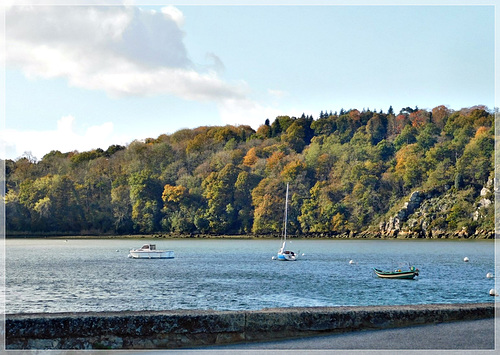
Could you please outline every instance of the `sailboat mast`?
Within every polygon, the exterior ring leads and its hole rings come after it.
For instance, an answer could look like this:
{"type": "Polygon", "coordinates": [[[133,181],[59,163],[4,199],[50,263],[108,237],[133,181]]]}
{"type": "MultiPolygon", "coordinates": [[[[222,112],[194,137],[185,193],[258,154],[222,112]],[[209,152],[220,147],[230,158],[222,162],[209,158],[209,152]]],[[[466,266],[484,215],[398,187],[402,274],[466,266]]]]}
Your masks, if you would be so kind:
{"type": "Polygon", "coordinates": [[[285,209],[285,214],[284,231],[284,239],[286,242],[287,230],[287,215],[288,197],[288,191],[289,185],[287,182],[286,191],[285,209]]]}

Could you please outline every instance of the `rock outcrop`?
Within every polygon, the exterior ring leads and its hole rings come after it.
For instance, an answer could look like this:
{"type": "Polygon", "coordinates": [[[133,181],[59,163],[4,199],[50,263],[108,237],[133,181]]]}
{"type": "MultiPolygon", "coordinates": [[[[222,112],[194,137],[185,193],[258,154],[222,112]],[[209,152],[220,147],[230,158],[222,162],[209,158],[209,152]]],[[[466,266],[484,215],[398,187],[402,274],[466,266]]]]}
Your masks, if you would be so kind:
{"type": "Polygon", "coordinates": [[[380,223],[377,237],[386,238],[430,238],[434,239],[445,238],[462,238],[491,239],[495,237],[494,228],[480,228],[482,222],[491,217],[492,210],[494,207],[493,182],[490,178],[474,202],[470,204],[470,208],[463,208],[459,213],[469,213],[471,223],[465,227],[461,227],[454,230],[450,228],[450,215],[457,213],[459,202],[456,191],[452,189],[444,189],[444,191],[431,191],[427,192],[417,191],[413,192],[402,208],[386,220],[380,223]]]}
{"type": "Polygon", "coordinates": [[[424,196],[420,191],[414,191],[410,196],[409,201],[405,203],[403,207],[393,216],[389,218],[388,222],[380,222],[380,231],[382,236],[391,237],[397,237],[400,232],[402,228],[402,224],[407,220],[409,216],[413,214],[420,206],[423,200],[424,196]]]}

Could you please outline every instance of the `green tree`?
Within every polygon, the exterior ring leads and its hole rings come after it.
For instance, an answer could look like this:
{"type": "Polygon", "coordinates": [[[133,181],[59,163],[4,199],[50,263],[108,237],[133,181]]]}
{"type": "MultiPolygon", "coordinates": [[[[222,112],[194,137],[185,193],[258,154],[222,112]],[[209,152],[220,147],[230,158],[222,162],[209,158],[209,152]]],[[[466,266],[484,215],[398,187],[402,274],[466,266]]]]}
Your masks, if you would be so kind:
{"type": "Polygon", "coordinates": [[[418,134],[418,132],[416,128],[412,126],[408,125],[406,125],[403,129],[401,133],[398,135],[394,141],[394,145],[396,149],[397,150],[401,149],[404,145],[407,145],[412,144],[417,142],[416,137],[418,134]]]}
{"type": "Polygon", "coordinates": [[[253,221],[252,199],[251,192],[256,186],[259,180],[258,177],[246,171],[241,171],[238,175],[235,183],[234,198],[234,208],[237,213],[237,224],[239,227],[239,232],[244,233],[250,233],[252,229],[253,221]]]}
{"type": "Polygon", "coordinates": [[[133,230],[133,222],[131,217],[132,213],[132,208],[130,194],[130,189],[128,185],[117,185],[112,188],[111,193],[111,206],[113,213],[113,220],[114,230],[118,233],[131,233],[133,230]]]}
{"type": "Polygon", "coordinates": [[[5,226],[7,233],[14,231],[18,232],[30,230],[30,215],[28,209],[20,203],[18,194],[13,190],[11,190],[6,193],[5,198],[5,226]]]}
{"type": "Polygon", "coordinates": [[[87,163],[87,170],[83,179],[83,183],[79,189],[79,197],[85,214],[86,226],[87,229],[97,233],[104,233],[114,230],[113,221],[113,213],[111,204],[109,203],[111,195],[112,179],[108,158],[101,157],[93,160],[87,163]]]}
{"type": "Polygon", "coordinates": [[[300,153],[305,146],[305,131],[304,127],[300,125],[296,120],[290,125],[286,131],[286,133],[281,136],[282,141],[287,142],[293,150],[300,153]]]}
{"type": "Polygon", "coordinates": [[[344,206],[338,202],[332,200],[329,187],[325,181],[321,182],[317,182],[310,190],[310,198],[306,199],[302,206],[300,215],[298,219],[301,225],[301,229],[306,232],[318,233],[333,232],[345,232],[347,225],[347,212],[344,206]]]}
{"type": "Polygon", "coordinates": [[[162,198],[164,205],[163,209],[164,217],[160,223],[165,231],[183,233],[192,233],[197,227],[197,223],[204,233],[203,223],[199,220],[195,220],[195,215],[193,212],[197,205],[187,188],[182,185],[174,186],[166,184],[163,191],[162,198]]]}
{"type": "Polygon", "coordinates": [[[155,179],[147,169],[142,171],[131,174],[128,181],[130,188],[130,198],[132,206],[132,220],[136,231],[143,233],[150,233],[159,230],[159,223],[161,218],[160,214],[161,204],[161,186],[156,178],[155,179]]]}
{"type": "Polygon", "coordinates": [[[465,185],[474,185],[478,188],[484,186],[493,168],[494,152],[494,139],[491,132],[481,128],[476,135],[465,147],[463,155],[458,160],[456,165],[457,171],[460,175],[465,185]]]}
{"type": "Polygon", "coordinates": [[[416,144],[410,144],[400,149],[396,155],[396,162],[395,171],[398,176],[401,177],[404,182],[405,187],[408,189],[419,186],[423,179],[425,171],[424,160],[421,152],[416,144]]]}
{"type": "Polygon", "coordinates": [[[239,170],[232,164],[227,164],[221,171],[212,173],[204,180],[202,185],[204,190],[203,195],[207,201],[208,207],[206,217],[209,222],[210,228],[214,233],[224,233],[233,232],[239,229],[236,223],[237,219],[237,212],[234,207],[234,199],[235,185],[239,170]]]}
{"type": "Polygon", "coordinates": [[[52,231],[80,231],[84,222],[83,212],[78,202],[78,195],[74,183],[70,180],[68,176],[52,175],[48,175],[34,181],[28,180],[24,181],[21,185],[19,196],[19,200],[22,205],[28,209],[31,219],[31,229],[34,231],[41,231],[45,232],[52,231]]]}
{"type": "Polygon", "coordinates": [[[381,141],[386,138],[388,121],[385,115],[374,114],[369,120],[366,125],[366,130],[370,137],[371,143],[372,145],[376,145],[381,141]]]}
{"type": "Polygon", "coordinates": [[[432,123],[428,123],[422,128],[416,138],[417,143],[422,149],[427,150],[434,146],[438,141],[440,130],[432,123]]]}

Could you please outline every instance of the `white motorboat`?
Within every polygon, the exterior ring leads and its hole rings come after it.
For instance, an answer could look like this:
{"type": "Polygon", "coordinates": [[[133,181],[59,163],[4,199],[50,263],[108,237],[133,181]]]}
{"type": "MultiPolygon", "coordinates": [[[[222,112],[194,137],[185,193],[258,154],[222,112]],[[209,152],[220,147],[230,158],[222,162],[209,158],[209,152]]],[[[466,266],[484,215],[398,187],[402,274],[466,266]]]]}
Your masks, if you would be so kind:
{"type": "Polygon", "coordinates": [[[156,244],[144,244],[141,248],[137,249],[131,249],[129,252],[129,257],[136,259],[174,259],[174,250],[160,250],[156,249],[156,244]]]}

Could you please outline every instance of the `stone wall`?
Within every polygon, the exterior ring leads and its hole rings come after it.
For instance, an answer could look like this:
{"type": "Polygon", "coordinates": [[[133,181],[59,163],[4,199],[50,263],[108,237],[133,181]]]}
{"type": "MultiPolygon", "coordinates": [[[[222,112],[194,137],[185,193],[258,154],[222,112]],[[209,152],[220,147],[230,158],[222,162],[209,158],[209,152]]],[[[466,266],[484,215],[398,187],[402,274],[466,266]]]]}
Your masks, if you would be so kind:
{"type": "Polygon", "coordinates": [[[494,316],[494,303],[476,304],[387,306],[347,307],[326,307],[269,309],[253,311],[166,311],[97,313],[19,314],[5,316],[6,349],[168,349],[289,338],[328,333],[367,329],[379,329],[433,323],[488,318],[494,316]]]}

